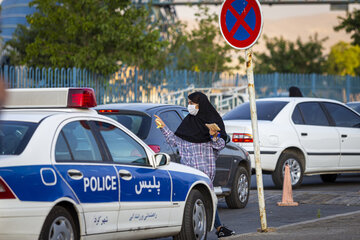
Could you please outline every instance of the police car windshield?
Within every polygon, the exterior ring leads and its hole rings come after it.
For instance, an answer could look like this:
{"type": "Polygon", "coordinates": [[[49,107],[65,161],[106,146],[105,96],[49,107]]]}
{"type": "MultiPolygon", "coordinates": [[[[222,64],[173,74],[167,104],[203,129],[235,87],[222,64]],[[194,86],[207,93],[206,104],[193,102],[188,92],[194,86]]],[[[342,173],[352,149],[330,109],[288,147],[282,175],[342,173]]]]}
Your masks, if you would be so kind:
{"type": "Polygon", "coordinates": [[[32,136],[35,130],[39,123],[22,122],[18,121],[0,121],[0,155],[18,155],[22,153],[32,136]]]}

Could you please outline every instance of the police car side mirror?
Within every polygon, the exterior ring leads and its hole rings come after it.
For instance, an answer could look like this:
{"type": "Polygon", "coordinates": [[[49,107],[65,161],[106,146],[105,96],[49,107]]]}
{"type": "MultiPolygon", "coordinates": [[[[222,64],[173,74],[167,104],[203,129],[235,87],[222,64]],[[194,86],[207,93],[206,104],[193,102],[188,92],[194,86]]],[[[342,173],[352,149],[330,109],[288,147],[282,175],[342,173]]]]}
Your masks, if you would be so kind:
{"type": "Polygon", "coordinates": [[[156,153],[154,157],[155,157],[155,161],[156,167],[160,166],[164,166],[169,164],[170,162],[170,156],[168,154],[164,153],[156,153]]]}

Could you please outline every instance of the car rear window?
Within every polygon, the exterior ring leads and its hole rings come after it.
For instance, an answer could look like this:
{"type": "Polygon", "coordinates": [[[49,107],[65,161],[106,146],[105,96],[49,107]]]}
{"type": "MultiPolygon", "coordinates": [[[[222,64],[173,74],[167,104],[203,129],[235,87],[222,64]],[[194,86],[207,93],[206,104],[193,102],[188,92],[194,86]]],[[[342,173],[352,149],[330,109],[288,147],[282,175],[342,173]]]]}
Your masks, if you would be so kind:
{"type": "Polygon", "coordinates": [[[347,105],[359,113],[360,113],[360,103],[347,103],[347,105]]]}
{"type": "Polygon", "coordinates": [[[33,134],[35,130],[38,125],[37,123],[24,122],[18,121],[0,121],[0,155],[17,155],[21,154],[27,145],[33,134]]]}
{"type": "Polygon", "coordinates": [[[139,137],[139,138],[144,139],[147,137],[150,129],[151,123],[151,119],[149,116],[143,115],[124,113],[99,113],[101,114],[111,118],[117,121],[126,127],[139,137]]]}
{"type": "MultiPolygon", "coordinates": [[[[272,121],[277,115],[284,107],[284,106],[288,104],[288,102],[284,101],[257,101],[256,104],[257,114],[258,120],[263,120],[272,121]]],[[[223,117],[224,120],[249,120],[251,119],[250,112],[250,107],[249,102],[242,104],[234,109],[225,114],[223,117]]]]}

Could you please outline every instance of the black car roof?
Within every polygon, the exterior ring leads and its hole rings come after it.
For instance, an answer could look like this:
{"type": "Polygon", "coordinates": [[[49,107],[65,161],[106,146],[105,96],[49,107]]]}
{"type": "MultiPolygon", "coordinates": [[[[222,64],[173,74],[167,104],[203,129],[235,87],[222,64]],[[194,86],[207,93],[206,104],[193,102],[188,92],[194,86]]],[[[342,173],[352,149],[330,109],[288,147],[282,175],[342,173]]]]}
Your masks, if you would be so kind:
{"type": "Polygon", "coordinates": [[[107,104],[99,105],[93,109],[99,110],[102,109],[106,110],[110,109],[123,110],[128,110],[145,112],[151,109],[157,108],[168,107],[180,107],[182,106],[167,104],[147,103],[119,103],[115,104],[107,104]]]}

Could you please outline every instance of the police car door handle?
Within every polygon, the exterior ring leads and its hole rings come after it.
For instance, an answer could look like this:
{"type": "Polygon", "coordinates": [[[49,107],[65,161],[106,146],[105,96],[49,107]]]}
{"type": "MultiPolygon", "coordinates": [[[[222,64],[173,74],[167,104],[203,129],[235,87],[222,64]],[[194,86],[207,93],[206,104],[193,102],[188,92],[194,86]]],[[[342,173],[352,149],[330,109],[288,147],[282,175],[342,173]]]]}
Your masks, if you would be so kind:
{"type": "Polygon", "coordinates": [[[82,172],[81,172],[78,170],[73,169],[69,169],[68,172],[67,171],[69,177],[75,180],[79,180],[83,178],[83,176],[82,172]]]}
{"type": "Polygon", "coordinates": [[[119,169],[119,174],[120,178],[124,179],[125,180],[131,180],[132,178],[132,176],[130,172],[126,170],[122,169],[120,171],[119,169]]]}

